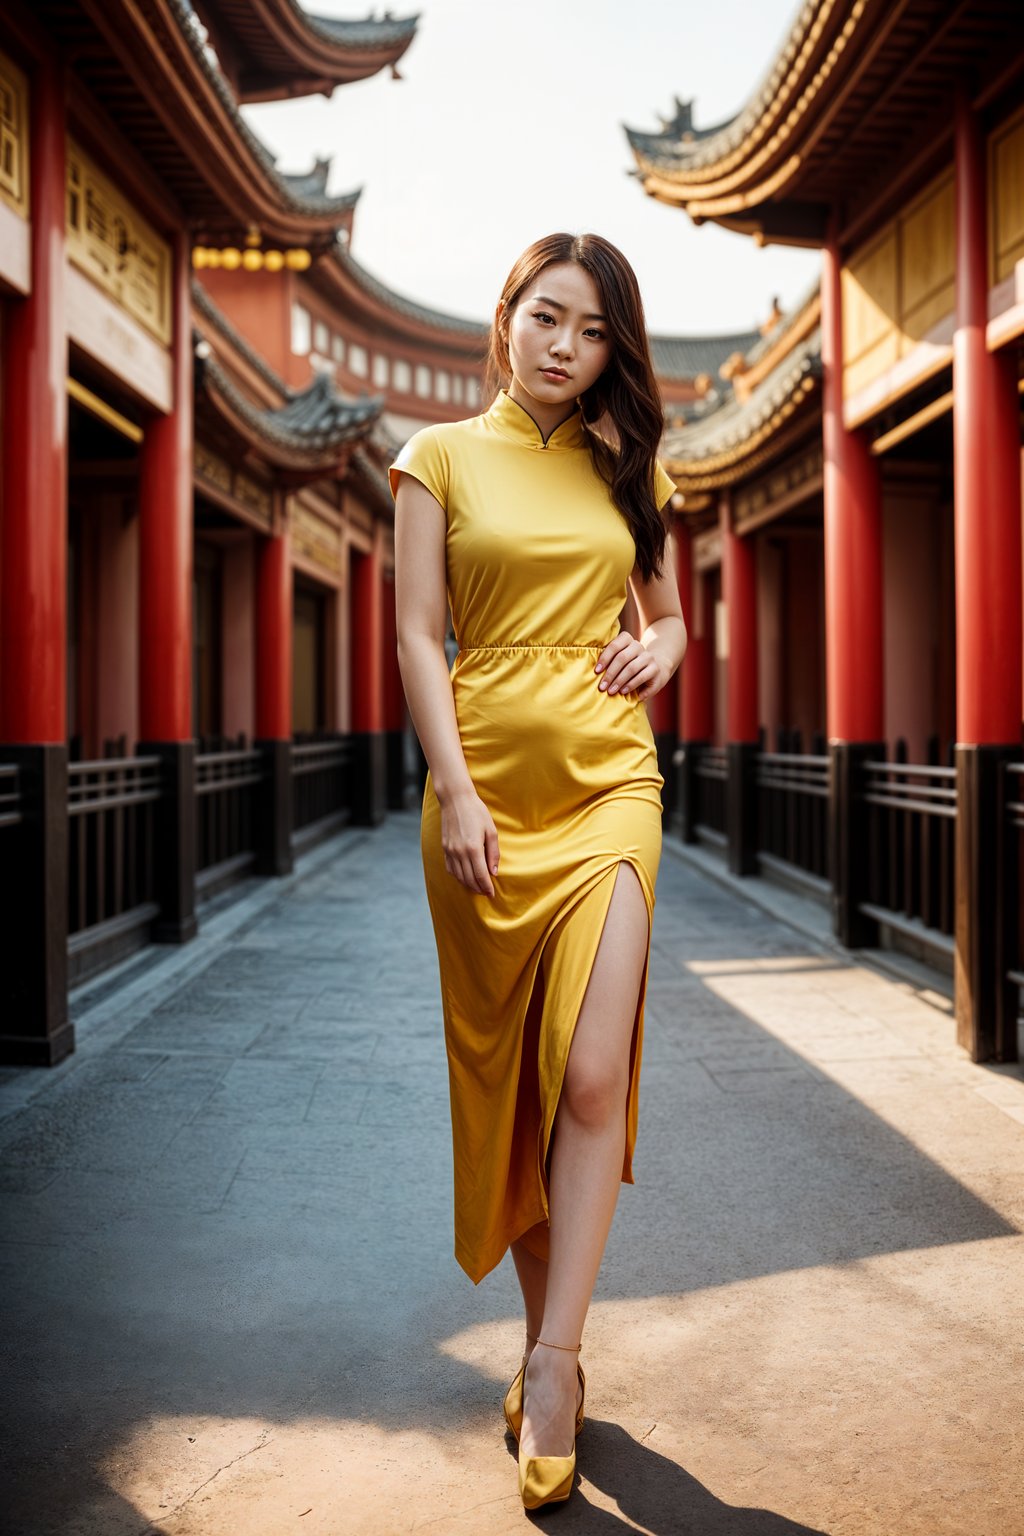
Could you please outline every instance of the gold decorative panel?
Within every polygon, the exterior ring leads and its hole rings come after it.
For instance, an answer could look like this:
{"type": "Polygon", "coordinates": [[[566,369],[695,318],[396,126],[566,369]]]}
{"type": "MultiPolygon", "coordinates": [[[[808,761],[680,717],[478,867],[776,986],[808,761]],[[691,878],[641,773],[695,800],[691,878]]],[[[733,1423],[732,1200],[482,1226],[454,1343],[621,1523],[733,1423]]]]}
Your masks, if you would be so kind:
{"type": "Polygon", "coordinates": [[[0,53],[0,198],[25,218],[29,216],[28,170],[28,87],[26,77],[4,54],[0,53]]]}
{"type": "Polygon", "coordinates": [[[293,501],[291,505],[289,526],[291,533],[293,552],[335,576],[340,575],[342,570],[342,549],[340,529],[308,509],[293,501]]]}
{"type": "Polygon", "coordinates": [[[990,282],[997,283],[1009,276],[1024,255],[1024,110],[991,133],[989,140],[990,274],[990,282]]]}
{"type": "Polygon", "coordinates": [[[800,500],[802,494],[808,496],[817,494],[823,470],[823,451],[820,439],[802,452],[771,468],[767,474],[735,493],[733,503],[735,526],[740,531],[748,524],[757,524],[779,514],[800,500]]]}
{"type": "Polygon", "coordinates": [[[231,489],[231,470],[229,465],[217,455],[197,441],[194,450],[194,465],[196,473],[208,483],[230,495],[231,489]]]}
{"type": "Polygon", "coordinates": [[[955,238],[954,188],[952,174],[947,174],[928,194],[905,211],[899,225],[901,270],[900,275],[902,328],[901,357],[954,310],[955,238]]]}
{"type": "Polygon", "coordinates": [[[855,395],[908,354],[953,311],[955,270],[953,176],[945,172],[848,260],[842,272],[844,398],[855,395]]]}
{"type": "Polygon", "coordinates": [[[269,489],[240,472],[236,471],[234,478],[234,496],[242,505],[265,521],[269,526],[272,520],[273,505],[272,494],[269,489]]]}
{"type": "Polygon", "coordinates": [[[69,139],[67,147],[67,231],[69,259],[166,346],[171,341],[171,249],[136,211],[125,197],[107,180],[75,142],[69,139]]]}

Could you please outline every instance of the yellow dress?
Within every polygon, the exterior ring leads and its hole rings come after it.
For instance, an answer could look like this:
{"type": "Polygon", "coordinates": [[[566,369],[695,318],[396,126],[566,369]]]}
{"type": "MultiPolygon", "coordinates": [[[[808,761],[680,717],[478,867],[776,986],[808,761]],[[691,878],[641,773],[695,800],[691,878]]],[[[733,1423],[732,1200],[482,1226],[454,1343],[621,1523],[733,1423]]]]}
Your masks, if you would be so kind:
{"type": "MultiPolygon", "coordinates": [[[[593,465],[579,410],[545,440],[531,416],[502,390],[486,413],[467,420],[425,427],[414,434],[388,470],[393,494],[403,470],[425,484],[446,512],[446,585],[459,652],[450,671],[460,738],[471,777],[498,830],[499,866],[493,898],[470,891],[444,868],[440,807],[428,772],[422,804],[421,846],[428,902],[436,938],[449,1075],[454,1161],[455,1256],[474,1283],[495,1268],[514,1239],[547,1257],[549,1143],[571,1040],[600,939],[620,860],[633,865],[648,908],[648,942],[634,1023],[623,1181],[632,1183],[644,1009],[657,872],[661,853],[662,778],[644,701],[599,690],[595,660],[617,632],[636,549],[630,530],[593,465]]],[[[676,487],[659,462],[656,471],[658,505],[663,506],[676,487]]]]}

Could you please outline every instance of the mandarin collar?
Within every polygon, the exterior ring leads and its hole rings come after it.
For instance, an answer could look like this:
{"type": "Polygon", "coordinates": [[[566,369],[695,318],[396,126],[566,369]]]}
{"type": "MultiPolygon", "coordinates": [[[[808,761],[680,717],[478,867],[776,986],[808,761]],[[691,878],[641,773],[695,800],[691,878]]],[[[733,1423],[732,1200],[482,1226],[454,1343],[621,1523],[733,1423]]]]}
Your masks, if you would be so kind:
{"type": "Polygon", "coordinates": [[[553,431],[545,442],[540,428],[528,411],[509,396],[507,389],[502,387],[484,418],[502,435],[524,446],[548,451],[580,448],[585,445],[586,437],[582,414],[579,408],[553,431]]]}

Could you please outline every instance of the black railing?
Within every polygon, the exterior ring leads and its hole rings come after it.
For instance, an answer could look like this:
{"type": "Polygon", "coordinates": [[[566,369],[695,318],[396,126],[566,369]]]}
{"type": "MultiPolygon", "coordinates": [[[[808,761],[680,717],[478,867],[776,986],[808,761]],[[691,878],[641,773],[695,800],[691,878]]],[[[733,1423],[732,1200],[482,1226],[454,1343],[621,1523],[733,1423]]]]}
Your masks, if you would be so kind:
{"type": "Polygon", "coordinates": [[[69,937],[102,924],[135,916],[141,924],[154,915],[154,829],[160,792],[160,760],[155,755],[70,762],[68,766],[68,919],[69,937]]]}
{"type": "Polygon", "coordinates": [[[726,749],[721,747],[703,746],[689,749],[696,753],[692,779],[695,805],[693,820],[695,829],[714,842],[721,844],[726,837],[726,799],[728,772],[726,749]]]}
{"type": "MultiPolygon", "coordinates": [[[[951,938],[954,932],[955,840],[957,805],[956,770],[951,766],[870,761],[865,764],[864,800],[867,812],[867,895],[860,908],[883,923],[887,916],[908,920],[951,938]]],[[[897,760],[902,754],[902,744],[897,745],[897,760]]]]}
{"type": "Polygon", "coordinates": [[[21,803],[17,765],[0,765],[0,828],[18,825],[21,821],[21,803]]]}
{"type": "Polygon", "coordinates": [[[234,865],[239,871],[247,868],[255,856],[257,798],[263,775],[261,752],[246,745],[243,735],[230,744],[217,746],[203,739],[196,760],[196,874],[234,865]]]}
{"type": "Polygon", "coordinates": [[[827,755],[780,751],[775,753],[761,752],[757,755],[755,775],[758,805],[758,855],[779,860],[821,880],[829,879],[828,819],[830,784],[830,763],[827,755]]]}
{"type": "MultiPolygon", "coordinates": [[[[1020,989],[1024,988],[1024,903],[1020,900],[1024,889],[1024,762],[1003,763],[1002,772],[1002,813],[999,833],[1001,844],[999,905],[1004,923],[1006,978],[1017,990],[1017,1012],[1020,1006],[1020,989]]],[[[1010,1034],[1010,1021],[1006,1021],[1003,1033],[1010,1034]]]]}
{"type": "Polygon", "coordinates": [[[327,820],[337,820],[348,814],[351,801],[351,747],[349,738],[344,734],[297,736],[292,744],[291,757],[293,796],[293,831],[298,832],[327,820]]]}

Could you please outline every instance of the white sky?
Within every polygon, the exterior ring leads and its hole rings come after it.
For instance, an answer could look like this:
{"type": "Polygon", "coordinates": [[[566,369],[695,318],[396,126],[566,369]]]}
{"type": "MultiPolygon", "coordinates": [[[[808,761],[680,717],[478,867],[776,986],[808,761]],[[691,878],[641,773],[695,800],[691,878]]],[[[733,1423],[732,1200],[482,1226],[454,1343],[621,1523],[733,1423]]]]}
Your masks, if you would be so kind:
{"type": "MultiPolygon", "coordinates": [[[[531,240],[558,229],[596,231],[621,246],[638,274],[651,331],[695,334],[752,327],[764,319],[776,294],[787,308],[812,284],[818,271],[818,253],[777,246],[758,250],[750,239],[707,225],[696,229],[684,214],[646,197],[628,171],[634,164],[621,124],[652,131],[673,111],[673,97],[694,98],[698,127],[728,119],[746,102],[769,67],[795,15],[792,0],[438,0],[389,0],[396,16],[420,11],[419,33],[398,66],[403,80],[393,81],[389,71],[322,97],[248,107],[245,114],[288,172],[309,169],[315,155],[332,157],[331,192],[364,187],[355,216],[353,255],[385,283],[411,299],[459,315],[487,322],[512,262],[531,240]]],[[[366,15],[360,0],[304,0],[309,9],[325,15],[366,15]]]]}

